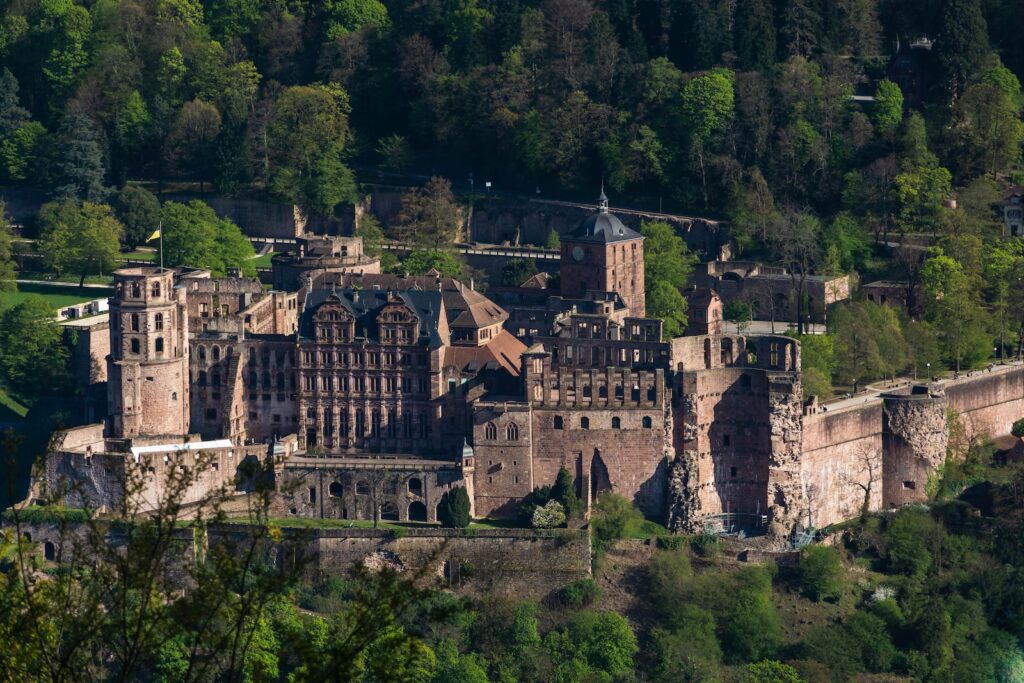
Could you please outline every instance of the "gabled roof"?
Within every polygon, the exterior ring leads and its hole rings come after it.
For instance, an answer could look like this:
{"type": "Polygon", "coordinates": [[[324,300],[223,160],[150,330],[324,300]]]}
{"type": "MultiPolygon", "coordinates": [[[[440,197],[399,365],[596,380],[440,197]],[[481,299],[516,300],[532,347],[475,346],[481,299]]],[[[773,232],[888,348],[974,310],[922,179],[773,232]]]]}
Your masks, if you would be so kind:
{"type": "Polygon", "coordinates": [[[434,348],[444,344],[438,330],[439,316],[445,312],[440,291],[409,290],[396,292],[382,290],[339,290],[331,288],[317,288],[308,293],[300,319],[299,338],[311,339],[315,337],[314,317],[317,310],[326,304],[333,303],[348,311],[355,320],[355,338],[379,342],[377,317],[382,309],[395,297],[412,310],[419,320],[420,337],[416,342],[434,348]]]}

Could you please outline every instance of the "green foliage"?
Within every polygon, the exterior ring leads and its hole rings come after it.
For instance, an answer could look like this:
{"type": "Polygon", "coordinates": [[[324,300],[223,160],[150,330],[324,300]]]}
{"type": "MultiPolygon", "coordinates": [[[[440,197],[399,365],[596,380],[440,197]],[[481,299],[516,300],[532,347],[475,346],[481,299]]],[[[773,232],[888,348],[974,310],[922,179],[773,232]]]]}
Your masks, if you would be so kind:
{"type": "Polygon", "coordinates": [[[608,492],[600,496],[593,507],[590,525],[594,547],[597,552],[605,550],[617,540],[624,537],[631,525],[637,524],[643,519],[641,513],[625,498],[620,495],[608,492]]]}
{"type": "Polygon", "coordinates": [[[403,171],[411,164],[413,155],[408,140],[403,135],[393,134],[382,138],[378,142],[376,151],[381,160],[381,167],[394,171],[403,171]]]}
{"type": "Polygon", "coordinates": [[[648,314],[665,320],[665,337],[680,337],[686,325],[686,301],[681,292],[689,283],[696,257],[690,253],[684,241],[669,224],[662,222],[645,222],[641,228],[641,233],[645,238],[645,285],[648,314]]]}
{"type": "Polygon", "coordinates": [[[57,323],[55,310],[41,297],[31,296],[21,303],[0,312],[0,383],[27,398],[34,398],[48,391],[61,389],[68,380],[67,367],[69,352],[62,340],[62,329],[57,323]]]}
{"type": "Polygon", "coordinates": [[[543,641],[555,663],[554,681],[572,681],[579,675],[593,674],[622,675],[632,667],[634,656],[638,650],[636,638],[625,617],[612,612],[596,612],[582,611],[573,615],[564,629],[548,633],[543,641]]]}
{"type": "Polygon", "coordinates": [[[828,600],[839,600],[844,587],[845,577],[839,554],[834,548],[815,545],[808,545],[800,551],[799,580],[801,591],[806,597],[815,601],[828,600]]]}
{"type": "Polygon", "coordinates": [[[559,527],[564,525],[566,521],[566,514],[562,505],[557,500],[551,499],[545,505],[536,507],[533,512],[531,521],[531,525],[535,528],[547,529],[559,527]]]}
{"type": "Polygon", "coordinates": [[[422,249],[441,251],[453,247],[462,225],[463,216],[461,208],[455,201],[450,182],[446,179],[434,176],[423,187],[410,190],[403,195],[401,209],[397,219],[396,237],[402,241],[422,249]]]}
{"type": "Polygon", "coordinates": [[[576,492],[576,487],[571,474],[568,469],[561,467],[557,475],[556,481],[550,492],[551,499],[560,503],[566,514],[570,519],[579,517],[582,513],[582,504],[576,492]]]}
{"type": "Polygon", "coordinates": [[[560,239],[559,234],[556,230],[552,229],[548,234],[544,245],[546,248],[556,250],[560,248],[560,239]]]}
{"type": "Polygon", "coordinates": [[[78,275],[82,284],[87,275],[100,275],[116,268],[120,254],[120,240],[124,226],[114,217],[110,206],[84,202],[80,207],[71,199],[58,203],[45,204],[41,209],[37,220],[40,236],[37,248],[42,255],[47,267],[58,274],[70,273],[78,275]]]}
{"type": "Polygon", "coordinates": [[[160,220],[160,204],[155,195],[139,185],[125,185],[114,198],[112,204],[116,217],[124,227],[123,240],[126,246],[133,248],[144,243],[157,228],[160,220]]]}
{"type": "Polygon", "coordinates": [[[831,330],[834,342],[835,379],[844,383],[859,382],[893,375],[907,366],[907,352],[899,319],[894,308],[869,301],[859,301],[835,307],[831,317],[831,330]]]}
{"type": "Polygon", "coordinates": [[[517,287],[534,275],[536,275],[538,271],[535,261],[531,259],[510,259],[503,268],[501,279],[502,285],[512,287],[517,287]]]}
{"type": "Polygon", "coordinates": [[[90,118],[83,114],[71,114],[65,117],[57,134],[57,147],[62,150],[50,173],[50,181],[54,198],[61,200],[66,199],[87,200],[91,202],[100,202],[106,197],[108,190],[104,183],[105,173],[102,150],[94,125],[90,118]]]}
{"type": "Polygon", "coordinates": [[[232,221],[219,218],[211,207],[200,201],[194,200],[186,204],[166,201],[161,210],[165,263],[170,266],[186,266],[210,269],[216,275],[225,275],[229,268],[236,268],[244,275],[256,275],[252,259],[255,254],[251,244],[232,221]]]}
{"type": "Polygon", "coordinates": [[[889,520],[885,530],[884,540],[885,558],[892,571],[914,578],[921,578],[934,568],[934,556],[941,548],[945,536],[943,528],[926,512],[913,509],[902,509],[889,520]]]}
{"type": "Polygon", "coordinates": [[[561,599],[565,604],[576,607],[582,607],[589,606],[601,598],[602,591],[597,582],[590,578],[576,580],[561,590],[561,599]]]}
{"type": "Polygon", "coordinates": [[[650,634],[651,642],[648,648],[652,662],[651,671],[652,679],[659,682],[713,680],[721,664],[722,652],[716,635],[714,618],[709,611],[690,605],[677,605],[670,628],[655,627],[650,634]]]}
{"type": "Polygon", "coordinates": [[[698,534],[691,539],[691,546],[696,554],[706,559],[712,560],[717,557],[721,549],[721,539],[716,535],[707,532],[698,534]]]}
{"type": "Polygon", "coordinates": [[[875,101],[873,113],[875,123],[880,129],[890,130],[897,126],[903,119],[904,98],[899,86],[887,79],[883,79],[877,83],[875,91],[875,101]]]}
{"type": "Polygon", "coordinates": [[[4,202],[0,200],[0,292],[13,290],[16,286],[14,281],[17,275],[16,264],[12,257],[13,253],[11,228],[5,212],[7,207],[4,202]]]}
{"type": "Polygon", "coordinates": [[[402,260],[391,268],[392,272],[413,275],[426,275],[432,270],[436,270],[441,276],[458,278],[462,275],[463,264],[456,254],[445,251],[412,251],[402,260]]]}
{"type": "Polygon", "coordinates": [[[469,526],[471,520],[470,513],[471,502],[465,487],[454,487],[444,494],[438,510],[438,518],[442,525],[449,528],[465,528],[469,526]]]}
{"type": "Polygon", "coordinates": [[[798,672],[792,666],[773,660],[763,660],[763,661],[746,665],[743,669],[741,679],[742,683],[804,683],[798,672]]]}
{"type": "Polygon", "coordinates": [[[1024,437],[1024,418],[1014,421],[1011,430],[1011,434],[1016,437],[1020,438],[1024,437]]]}

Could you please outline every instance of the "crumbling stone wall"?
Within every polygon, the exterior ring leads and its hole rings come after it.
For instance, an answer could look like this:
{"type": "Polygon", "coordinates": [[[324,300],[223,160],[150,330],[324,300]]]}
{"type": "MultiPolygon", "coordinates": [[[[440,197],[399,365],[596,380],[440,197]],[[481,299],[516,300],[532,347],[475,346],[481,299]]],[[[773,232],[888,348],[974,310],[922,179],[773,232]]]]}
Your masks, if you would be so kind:
{"type": "Polygon", "coordinates": [[[945,397],[926,394],[899,395],[884,395],[883,441],[884,451],[883,461],[884,473],[883,506],[889,507],[927,500],[926,485],[928,479],[945,460],[948,435],[945,397]]]}
{"type": "Polygon", "coordinates": [[[977,370],[970,376],[962,375],[959,380],[953,380],[944,384],[944,390],[949,406],[957,412],[960,420],[969,436],[987,435],[992,438],[1008,434],[1014,421],[1024,417],[1024,366],[997,367],[990,372],[977,370]]]}
{"type": "Polygon", "coordinates": [[[769,533],[778,538],[784,538],[799,524],[806,508],[806,501],[800,474],[802,451],[802,391],[799,373],[769,373],[768,409],[771,440],[771,449],[769,459],[768,487],[769,533]]]}

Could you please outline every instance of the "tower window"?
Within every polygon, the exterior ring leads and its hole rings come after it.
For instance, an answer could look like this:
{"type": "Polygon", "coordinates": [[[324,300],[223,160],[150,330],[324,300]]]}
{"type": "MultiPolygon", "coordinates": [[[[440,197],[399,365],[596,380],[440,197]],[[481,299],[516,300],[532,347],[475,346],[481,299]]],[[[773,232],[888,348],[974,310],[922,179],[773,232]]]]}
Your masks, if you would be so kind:
{"type": "Polygon", "coordinates": [[[651,417],[647,416],[648,417],[643,417],[642,422],[642,424],[643,428],[648,429],[652,428],[652,421],[651,417]]]}
{"type": "Polygon", "coordinates": [[[620,418],[616,416],[612,418],[612,420],[611,425],[613,429],[620,429],[621,427],[621,422],[620,418]]]}
{"type": "Polygon", "coordinates": [[[519,429],[517,425],[513,422],[508,425],[506,430],[507,436],[507,440],[512,441],[517,441],[519,438],[519,429]]]}
{"type": "Polygon", "coordinates": [[[164,341],[162,337],[157,337],[155,341],[155,349],[156,353],[163,353],[164,349],[164,341]]]}
{"type": "Polygon", "coordinates": [[[590,422],[588,417],[582,417],[580,423],[580,427],[585,430],[589,430],[590,424],[590,422]]]}
{"type": "Polygon", "coordinates": [[[554,429],[558,429],[560,430],[564,428],[564,425],[562,416],[557,416],[557,414],[554,418],[553,423],[554,429]]]}
{"type": "Polygon", "coordinates": [[[492,423],[488,423],[485,427],[485,438],[489,440],[495,440],[497,437],[497,431],[496,426],[492,423]]]}
{"type": "Polygon", "coordinates": [[[157,313],[154,317],[154,328],[158,331],[163,330],[163,326],[164,322],[162,313],[157,313]]]}
{"type": "Polygon", "coordinates": [[[138,339],[130,339],[130,348],[132,353],[136,354],[140,352],[140,343],[138,339]]]}
{"type": "Polygon", "coordinates": [[[160,297],[161,293],[161,287],[159,281],[154,281],[152,284],[151,291],[152,297],[160,297]]]}
{"type": "Polygon", "coordinates": [[[133,313],[130,317],[130,323],[131,331],[136,332],[140,331],[140,319],[138,314],[133,313]]]}
{"type": "Polygon", "coordinates": [[[131,298],[141,298],[141,284],[137,283],[132,283],[131,288],[131,298]]]}

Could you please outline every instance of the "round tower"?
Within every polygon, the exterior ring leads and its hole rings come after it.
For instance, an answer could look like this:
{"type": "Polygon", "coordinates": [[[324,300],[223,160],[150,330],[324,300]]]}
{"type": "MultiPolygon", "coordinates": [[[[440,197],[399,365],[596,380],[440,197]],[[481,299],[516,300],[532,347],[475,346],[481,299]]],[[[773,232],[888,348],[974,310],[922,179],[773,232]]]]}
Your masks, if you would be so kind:
{"type": "Polygon", "coordinates": [[[882,505],[887,508],[927,500],[926,484],[929,478],[945,461],[948,440],[947,405],[945,397],[931,392],[927,386],[915,385],[909,393],[882,394],[884,405],[882,441],[883,446],[882,505]]]}
{"type": "Polygon", "coordinates": [[[115,294],[110,300],[110,341],[111,353],[108,357],[108,395],[111,437],[132,438],[140,436],[181,436],[187,434],[189,422],[188,341],[186,298],[185,288],[174,288],[174,270],[151,267],[135,267],[115,271],[115,294]]]}

